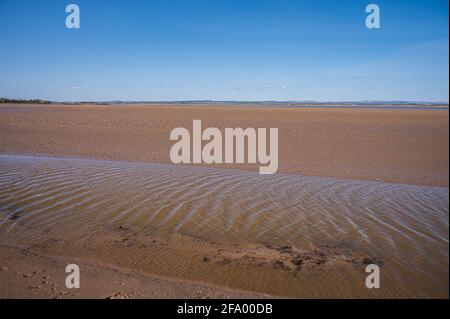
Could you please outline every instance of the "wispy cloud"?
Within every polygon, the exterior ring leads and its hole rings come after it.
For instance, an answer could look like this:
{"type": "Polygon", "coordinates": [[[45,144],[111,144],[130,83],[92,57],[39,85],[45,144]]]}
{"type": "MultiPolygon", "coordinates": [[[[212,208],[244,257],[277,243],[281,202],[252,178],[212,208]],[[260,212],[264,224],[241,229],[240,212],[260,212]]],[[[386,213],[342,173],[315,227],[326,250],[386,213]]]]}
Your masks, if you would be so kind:
{"type": "Polygon", "coordinates": [[[70,88],[73,90],[88,89],[89,89],[89,86],[71,86],[70,88]]]}
{"type": "Polygon", "coordinates": [[[289,85],[267,85],[265,86],[260,86],[255,89],[261,90],[274,89],[282,89],[282,90],[290,88],[287,86],[289,85]]]}

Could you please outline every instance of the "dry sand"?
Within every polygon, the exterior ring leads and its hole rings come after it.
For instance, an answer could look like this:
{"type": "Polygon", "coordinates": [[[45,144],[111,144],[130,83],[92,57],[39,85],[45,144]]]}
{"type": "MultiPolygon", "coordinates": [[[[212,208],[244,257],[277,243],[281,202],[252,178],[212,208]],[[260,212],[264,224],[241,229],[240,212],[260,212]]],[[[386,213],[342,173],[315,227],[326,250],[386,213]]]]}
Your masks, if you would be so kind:
{"type": "MultiPolygon", "coordinates": [[[[94,105],[0,105],[0,154],[30,154],[165,163],[170,163],[169,152],[173,143],[169,139],[170,130],[177,127],[191,128],[193,119],[201,119],[203,127],[216,127],[222,130],[226,127],[279,127],[279,172],[316,176],[383,181],[388,182],[434,186],[448,186],[449,134],[449,123],[448,110],[391,110],[312,108],[265,108],[222,106],[116,105],[107,106],[94,105]]],[[[221,164],[214,166],[222,167],[257,170],[258,165],[245,164],[228,166],[221,164]]]]}

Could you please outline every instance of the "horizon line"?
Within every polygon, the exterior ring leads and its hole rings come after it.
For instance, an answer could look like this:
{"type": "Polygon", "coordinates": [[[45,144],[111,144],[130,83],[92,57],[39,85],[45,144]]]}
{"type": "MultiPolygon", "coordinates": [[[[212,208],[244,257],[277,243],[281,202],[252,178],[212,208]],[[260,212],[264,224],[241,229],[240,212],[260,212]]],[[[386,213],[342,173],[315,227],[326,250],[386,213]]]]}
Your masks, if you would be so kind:
{"type": "Polygon", "coordinates": [[[449,101],[438,101],[416,100],[338,100],[334,101],[324,100],[248,100],[220,100],[198,99],[174,100],[94,100],[90,101],[86,100],[67,100],[61,101],[41,99],[37,98],[33,99],[11,98],[6,98],[0,97],[0,103],[30,103],[30,102],[54,104],[90,104],[88,103],[96,104],[100,103],[117,104],[134,104],[145,103],[154,104],[158,103],[163,104],[188,104],[225,103],[235,103],[248,104],[252,103],[259,104],[267,103],[286,104],[345,104],[368,105],[384,104],[389,105],[449,105],[449,101]]]}

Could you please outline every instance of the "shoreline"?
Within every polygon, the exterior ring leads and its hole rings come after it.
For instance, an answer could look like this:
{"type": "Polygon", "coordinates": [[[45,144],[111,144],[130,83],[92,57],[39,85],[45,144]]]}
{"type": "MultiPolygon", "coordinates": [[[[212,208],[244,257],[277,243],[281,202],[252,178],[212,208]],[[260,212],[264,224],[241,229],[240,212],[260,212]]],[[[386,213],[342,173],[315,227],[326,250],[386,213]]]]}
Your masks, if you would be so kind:
{"type": "Polygon", "coordinates": [[[2,102],[0,98],[0,105],[17,105],[21,106],[32,105],[52,105],[61,106],[74,105],[81,106],[85,105],[98,106],[149,106],[180,107],[184,106],[207,107],[249,107],[272,108],[303,108],[337,108],[382,109],[431,110],[449,110],[449,104],[445,102],[382,102],[384,101],[370,103],[358,102],[314,102],[310,103],[306,102],[286,101],[125,101],[62,101],[47,101],[41,100],[40,104],[32,100],[25,102],[2,102]]]}

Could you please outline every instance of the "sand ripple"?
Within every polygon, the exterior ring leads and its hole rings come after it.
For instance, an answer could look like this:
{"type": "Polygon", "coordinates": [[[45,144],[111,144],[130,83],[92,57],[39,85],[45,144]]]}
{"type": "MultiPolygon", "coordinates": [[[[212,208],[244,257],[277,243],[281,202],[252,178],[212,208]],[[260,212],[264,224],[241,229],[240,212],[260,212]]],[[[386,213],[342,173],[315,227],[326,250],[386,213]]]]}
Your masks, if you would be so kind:
{"type": "MultiPolygon", "coordinates": [[[[13,241],[23,246],[40,243],[44,246],[48,238],[59,238],[58,247],[70,246],[82,253],[87,253],[93,230],[101,226],[122,233],[126,230],[130,232],[125,238],[138,242],[142,233],[169,237],[192,238],[217,245],[245,247],[249,245],[262,245],[266,247],[288,247],[303,252],[315,249],[330,249],[343,258],[372,258],[382,261],[386,282],[393,286],[384,291],[384,296],[448,297],[448,188],[429,187],[348,180],[342,180],[282,174],[268,176],[242,171],[182,167],[170,165],[2,155],[0,159],[0,240],[13,241]]],[[[210,267],[202,273],[190,270],[188,264],[174,264],[167,249],[161,246],[150,251],[160,262],[154,267],[168,275],[185,273],[188,278],[214,281],[220,284],[237,285],[231,275],[223,282],[212,272],[220,272],[221,268],[210,267]]],[[[115,242],[106,239],[102,242],[100,231],[95,241],[99,252],[110,257],[118,250],[115,242]]],[[[135,253],[130,255],[126,266],[144,268],[142,253],[146,248],[134,245],[135,253]]],[[[277,284],[247,282],[240,287],[267,292],[279,291],[277,284]]],[[[294,286],[288,287],[286,295],[302,296],[294,286]]],[[[205,253],[203,263],[216,258],[205,253]]],[[[227,258],[240,257],[229,252],[227,258]]],[[[192,240],[192,247],[202,252],[192,240]]]]}

